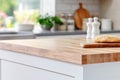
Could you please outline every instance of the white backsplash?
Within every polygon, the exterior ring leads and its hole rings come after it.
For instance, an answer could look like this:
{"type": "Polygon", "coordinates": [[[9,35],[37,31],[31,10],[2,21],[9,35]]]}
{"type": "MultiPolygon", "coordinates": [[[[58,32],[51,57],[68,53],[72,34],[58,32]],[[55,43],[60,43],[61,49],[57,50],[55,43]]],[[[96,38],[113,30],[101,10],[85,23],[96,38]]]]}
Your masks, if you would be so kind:
{"type": "Polygon", "coordinates": [[[79,2],[82,2],[83,3],[83,7],[87,9],[90,13],[92,15],[99,15],[99,12],[100,8],[99,10],[100,6],[99,8],[100,4],[99,0],[56,0],[56,14],[67,13],[74,13],[75,10],[79,8],[79,2]]]}

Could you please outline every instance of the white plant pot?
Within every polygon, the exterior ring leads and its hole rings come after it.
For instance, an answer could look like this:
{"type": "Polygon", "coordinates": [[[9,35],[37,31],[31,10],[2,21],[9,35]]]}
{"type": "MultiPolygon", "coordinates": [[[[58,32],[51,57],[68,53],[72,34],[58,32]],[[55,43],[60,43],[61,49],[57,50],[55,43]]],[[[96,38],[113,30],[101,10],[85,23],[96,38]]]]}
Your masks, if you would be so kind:
{"type": "Polygon", "coordinates": [[[34,24],[18,24],[18,31],[32,31],[34,26],[34,24]]]}

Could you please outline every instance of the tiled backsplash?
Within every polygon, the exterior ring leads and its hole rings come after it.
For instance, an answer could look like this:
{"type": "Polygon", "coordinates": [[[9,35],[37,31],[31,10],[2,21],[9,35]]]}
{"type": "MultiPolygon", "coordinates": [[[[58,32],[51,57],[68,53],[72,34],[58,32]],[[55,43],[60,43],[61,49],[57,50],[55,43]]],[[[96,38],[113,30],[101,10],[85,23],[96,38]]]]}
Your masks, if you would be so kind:
{"type": "Polygon", "coordinates": [[[44,0],[40,0],[41,2],[41,14],[51,13],[52,15],[64,13],[74,13],[75,10],[79,8],[79,3],[81,2],[83,3],[83,7],[85,8],[90,12],[91,16],[97,16],[95,15],[102,17],[100,18],[104,18],[111,19],[113,23],[113,26],[114,30],[120,30],[120,19],[119,21],[120,13],[119,15],[120,11],[119,9],[120,5],[120,0],[46,0],[48,1],[44,0]]]}
{"type": "Polygon", "coordinates": [[[74,13],[75,10],[79,8],[79,3],[82,2],[83,3],[83,7],[87,9],[90,13],[92,15],[99,15],[99,12],[100,8],[99,10],[100,6],[99,8],[100,4],[99,1],[101,0],[56,0],[56,14],[67,13],[74,13]]]}

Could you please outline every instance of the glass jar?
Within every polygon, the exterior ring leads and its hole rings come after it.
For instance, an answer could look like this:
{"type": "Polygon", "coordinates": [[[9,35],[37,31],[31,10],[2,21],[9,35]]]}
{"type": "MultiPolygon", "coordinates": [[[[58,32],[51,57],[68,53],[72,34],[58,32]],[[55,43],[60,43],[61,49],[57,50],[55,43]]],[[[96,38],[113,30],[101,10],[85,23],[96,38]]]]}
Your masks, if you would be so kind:
{"type": "Polygon", "coordinates": [[[68,14],[67,23],[67,31],[74,31],[75,29],[73,16],[72,14],[68,14]]]}

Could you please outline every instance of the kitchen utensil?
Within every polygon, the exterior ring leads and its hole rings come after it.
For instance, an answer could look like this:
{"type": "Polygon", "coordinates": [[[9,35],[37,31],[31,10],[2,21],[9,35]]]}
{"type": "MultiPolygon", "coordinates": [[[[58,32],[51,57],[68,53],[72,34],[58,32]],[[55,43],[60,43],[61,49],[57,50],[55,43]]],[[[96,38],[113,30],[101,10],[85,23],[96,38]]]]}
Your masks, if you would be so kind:
{"type": "Polygon", "coordinates": [[[83,9],[82,3],[79,3],[79,7],[80,6],[74,13],[74,17],[75,25],[76,28],[82,30],[82,25],[84,17],[85,18],[89,18],[90,16],[88,11],[84,8],[83,9]]]}

